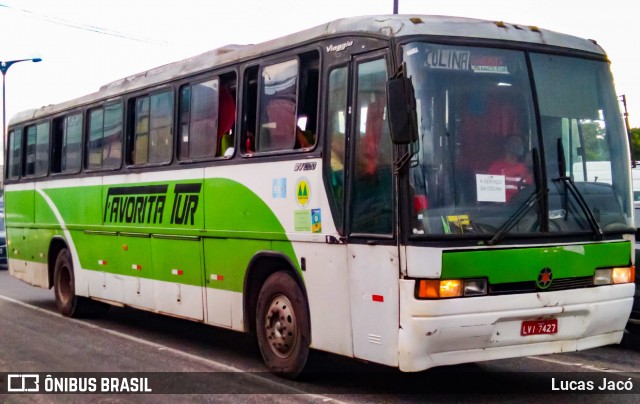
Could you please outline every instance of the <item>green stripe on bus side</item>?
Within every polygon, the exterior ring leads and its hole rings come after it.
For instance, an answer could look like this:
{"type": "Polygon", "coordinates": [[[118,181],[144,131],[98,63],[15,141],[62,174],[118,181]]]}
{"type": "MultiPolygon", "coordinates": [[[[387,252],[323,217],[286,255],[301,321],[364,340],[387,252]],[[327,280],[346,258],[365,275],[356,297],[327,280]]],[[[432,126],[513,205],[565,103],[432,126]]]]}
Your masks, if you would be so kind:
{"type": "Polygon", "coordinates": [[[536,281],[542,268],[551,268],[554,279],[588,276],[592,276],[596,268],[630,265],[631,246],[629,241],[608,243],[547,247],[523,248],[454,252],[445,252],[443,256],[442,279],[488,277],[490,284],[496,284],[513,282],[536,281]]]}
{"type": "MultiPolygon", "coordinates": [[[[79,225],[85,228],[88,226],[102,226],[102,186],[84,186],[86,187],[49,189],[44,191],[51,199],[54,203],[64,221],[67,228],[75,225],[79,225]]],[[[44,199],[38,194],[36,207],[38,211],[46,211],[52,216],[52,220],[57,223],[52,211],[44,199]]]]}
{"type": "Polygon", "coordinates": [[[28,224],[34,222],[34,190],[18,191],[7,192],[5,189],[5,219],[7,223],[16,224],[28,224]]]}
{"type": "Polygon", "coordinates": [[[42,263],[47,263],[47,255],[50,242],[53,237],[60,235],[60,231],[52,229],[13,228],[7,228],[7,238],[8,242],[7,249],[7,258],[31,262],[42,263]]]}
{"type": "MultiPolygon", "coordinates": [[[[54,203],[73,239],[83,268],[91,270],[184,284],[210,287],[239,292],[243,289],[246,268],[256,253],[267,250],[278,252],[287,257],[299,273],[300,268],[294,249],[276,215],[258,195],[240,183],[227,179],[216,178],[204,180],[176,181],[160,183],[49,189],[44,191],[54,203]],[[161,223],[108,223],[110,210],[108,194],[110,188],[144,187],[158,185],[167,185],[165,205],[161,223]],[[194,184],[202,184],[192,222],[188,219],[179,225],[172,223],[173,205],[179,190],[194,184]],[[211,282],[211,274],[224,281],[211,282]]],[[[46,256],[40,260],[31,250],[47,251],[52,235],[61,233],[53,229],[36,229],[32,218],[24,214],[19,201],[35,201],[38,222],[50,227],[61,227],[48,204],[40,194],[30,190],[8,192],[9,208],[15,213],[9,221],[9,235],[12,244],[19,243],[30,252],[19,258],[28,261],[46,262],[46,256]]],[[[117,211],[112,217],[120,217],[117,211]]]]}

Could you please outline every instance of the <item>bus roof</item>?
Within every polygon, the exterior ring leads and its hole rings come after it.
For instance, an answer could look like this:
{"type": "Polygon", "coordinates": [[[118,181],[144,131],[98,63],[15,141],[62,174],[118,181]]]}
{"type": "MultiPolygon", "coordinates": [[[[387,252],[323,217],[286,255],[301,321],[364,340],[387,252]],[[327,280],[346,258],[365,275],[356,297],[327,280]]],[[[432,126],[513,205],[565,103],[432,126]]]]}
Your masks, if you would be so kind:
{"type": "Polygon", "coordinates": [[[57,113],[74,107],[109,98],[128,92],[201,72],[216,66],[223,66],[229,63],[248,59],[277,50],[317,40],[353,35],[366,35],[384,38],[397,38],[416,35],[425,35],[456,38],[472,38],[498,40],[561,47],[606,56],[602,48],[593,41],[535,27],[501,22],[458,17],[415,15],[384,15],[353,17],[337,20],[289,35],[254,45],[229,45],[209,51],[199,55],[158,67],[114,81],[101,87],[97,92],[59,104],[24,111],[13,116],[9,124],[12,125],[57,113]]]}

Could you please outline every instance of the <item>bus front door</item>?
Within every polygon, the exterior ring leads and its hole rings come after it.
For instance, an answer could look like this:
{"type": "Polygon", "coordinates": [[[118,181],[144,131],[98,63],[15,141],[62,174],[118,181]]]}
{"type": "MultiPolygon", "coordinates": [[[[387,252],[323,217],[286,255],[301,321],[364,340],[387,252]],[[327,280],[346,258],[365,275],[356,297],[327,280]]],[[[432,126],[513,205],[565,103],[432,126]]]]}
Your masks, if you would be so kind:
{"type": "Polygon", "coordinates": [[[387,52],[377,52],[353,57],[352,81],[355,85],[350,108],[352,112],[350,146],[351,179],[348,194],[349,207],[347,215],[349,275],[352,316],[352,328],[354,356],[360,358],[394,366],[398,365],[399,295],[398,283],[399,275],[398,245],[394,234],[393,161],[392,146],[386,114],[387,52]]]}

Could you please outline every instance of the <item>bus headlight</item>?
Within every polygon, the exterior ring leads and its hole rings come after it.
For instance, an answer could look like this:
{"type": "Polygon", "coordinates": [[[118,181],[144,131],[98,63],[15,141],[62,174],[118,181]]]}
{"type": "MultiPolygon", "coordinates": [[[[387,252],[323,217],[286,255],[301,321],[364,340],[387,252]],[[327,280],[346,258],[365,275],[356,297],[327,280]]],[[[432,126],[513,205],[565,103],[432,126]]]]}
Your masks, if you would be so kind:
{"type": "Polygon", "coordinates": [[[623,283],[633,283],[635,280],[635,266],[629,267],[620,267],[600,269],[596,269],[594,276],[594,285],[622,284],[623,283]]]}
{"type": "Polygon", "coordinates": [[[439,297],[443,298],[452,297],[457,297],[462,295],[462,282],[459,280],[442,280],[440,282],[439,293],[440,291],[439,297]]]}
{"type": "Polygon", "coordinates": [[[418,286],[416,292],[416,297],[420,299],[433,299],[457,297],[468,296],[478,296],[487,294],[487,283],[486,279],[461,279],[433,280],[423,279],[418,281],[418,286]]]}
{"type": "Polygon", "coordinates": [[[613,268],[612,273],[613,284],[624,283],[633,283],[635,280],[635,266],[629,267],[619,267],[613,268]]]}
{"type": "Polygon", "coordinates": [[[464,296],[478,296],[487,294],[487,283],[486,279],[469,279],[464,281],[464,296]]]}

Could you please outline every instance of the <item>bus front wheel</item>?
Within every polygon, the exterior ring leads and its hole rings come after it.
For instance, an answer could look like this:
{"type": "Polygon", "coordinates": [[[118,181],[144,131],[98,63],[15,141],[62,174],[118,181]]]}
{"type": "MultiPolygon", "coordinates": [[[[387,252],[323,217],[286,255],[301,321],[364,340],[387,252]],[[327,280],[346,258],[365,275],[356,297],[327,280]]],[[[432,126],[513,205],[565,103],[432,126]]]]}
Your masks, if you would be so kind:
{"type": "Polygon", "coordinates": [[[260,291],[257,303],[257,339],[260,350],[266,365],[271,371],[281,376],[289,378],[295,378],[301,373],[305,365],[309,354],[310,336],[310,325],[305,297],[295,280],[287,272],[276,272],[267,278],[260,291]]]}
{"type": "Polygon", "coordinates": [[[54,269],[54,288],[56,304],[58,311],[63,315],[67,317],[78,318],[104,314],[108,309],[109,306],[100,302],[93,301],[85,297],[75,295],[75,279],[73,265],[71,255],[68,249],[64,248],[58,253],[54,269]]]}

